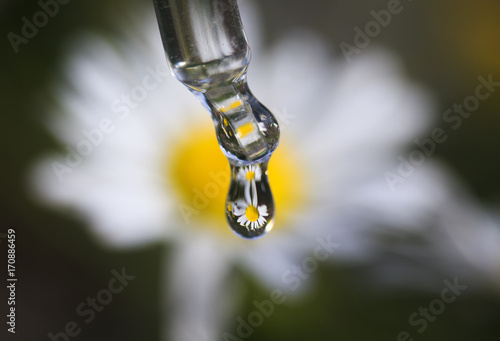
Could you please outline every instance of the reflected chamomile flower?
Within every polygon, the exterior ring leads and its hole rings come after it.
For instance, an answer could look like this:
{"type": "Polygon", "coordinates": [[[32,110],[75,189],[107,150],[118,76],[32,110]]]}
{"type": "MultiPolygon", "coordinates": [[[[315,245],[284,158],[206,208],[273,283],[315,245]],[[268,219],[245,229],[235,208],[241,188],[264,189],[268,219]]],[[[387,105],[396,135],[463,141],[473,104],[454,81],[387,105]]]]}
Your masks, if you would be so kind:
{"type": "Polygon", "coordinates": [[[261,237],[273,229],[275,218],[275,205],[271,192],[268,179],[268,162],[238,167],[239,166],[231,166],[233,179],[228,194],[228,208],[226,212],[227,221],[233,232],[242,237],[251,239],[261,237]]]}
{"type": "Polygon", "coordinates": [[[258,197],[256,183],[262,181],[262,170],[260,164],[253,164],[240,168],[236,177],[237,181],[244,184],[245,188],[244,192],[245,200],[239,199],[234,202],[232,212],[237,218],[238,216],[237,222],[244,226],[248,227],[252,231],[263,226],[267,221],[265,217],[269,216],[267,205],[258,205],[258,197]]]}
{"type": "Polygon", "coordinates": [[[261,181],[262,174],[262,170],[260,166],[257,164],[251,164],[253,165],[246,166],[241,168],[238,172],[237,176],[237,180],[249,183],[257,181],[261,181]]]}
{"type": "MultiPolygon", "coordinates": [[[[262,170],[259,164],[254,164],[247,166],[243,167],[237,172],[236,180],[243,184],[244,184],[244,194],[247,206],[253,204],[252,208],[256,209],[258,203],[257,186],[257,182],[260,182],[262,179],[262,170]]],[[[246,217],[249,219],[242,217],[241,219],[245,221],[246,226],[248,226],[247,221],[255,222],[250,217],[246,217]]],[[[238,216],[241,216],[241,214],[234,213],[238,216]]],[[[237,221],[241,223],[240,219],[237,221]]],[[[267,212],[267,206],[266,208],[266,214],[267,212]]]]}
{"type": "Polygon", "coordinates": [[[261,205],[257,206],[257,202],[255,198],[252,203],[242,200],[235,203],[233,207],[233,214],[238,217],[237,222],[247,227],[251,230],[256,230],[254,229],[260,228],[268,221],[264,218],[268,216],[268,210],[266,205],[261,205]]]}

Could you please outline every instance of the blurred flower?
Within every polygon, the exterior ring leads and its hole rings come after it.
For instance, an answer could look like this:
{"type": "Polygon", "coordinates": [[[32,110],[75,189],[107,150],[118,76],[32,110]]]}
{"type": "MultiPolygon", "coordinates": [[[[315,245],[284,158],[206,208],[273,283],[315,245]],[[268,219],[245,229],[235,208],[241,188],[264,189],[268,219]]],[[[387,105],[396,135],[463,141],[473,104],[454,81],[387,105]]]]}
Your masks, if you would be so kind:
{"type": "MultiPolygon", "coordinates": [[[[298,32],[266,52],[260,49],[256,20],[245,18],[252,11],[242,10],[254,57],[249,72],[249,83],[257,97],[276,114],[282,129],[282,141],[270,164],[269,173],[277,208],[276,227],[270,234],[258,240],[243,240],[231,233],[224,220],[224,205],[229,176],[229,167],[216,142],[210,117],[192,95],[168,74],[155,19],[151,15],[138,22],[131,19],[123,29],[124,39],[113,43],[101,37],[89,36],[77,40],[65,69],[67,80],[58,86],[59,109],[47,119],[47,126],[67,148],[65,154],[49,156],[34,168],[35,190],[43,200],[57,207],[70,208],[86,221],[100,240],[115,246],[129,247],[166,239],[174,248],[166,275],[169,316],[168,333],[175,340],[218,340],[228,314],[236,303],[239,294],[228,279],[232,266],[239,265],[251,271],[263,284],[273,288],[288,288],[282,273],[313,252],[317,237],[331,236],[340,246],[335,256],[352,261],[370,260],[378,250],[370,228],[372,221],[403,227],[413,226],[429,207],[427,189],[432,187],[439,196],[442,187],[436,184],[437,175],[416,176],[396,194],[392,194],[383,176],[404,146],[426,128],[429,122],[430,103],[420,90],[403,79],[396,61],[385,53],[366,54],[352,63],[334,62],[315,35],[298,32]]],[[[250,170],[243,177],[250,182],[262,175],[250,170]]],[[[257,224],[268,212],[259,207],[257,224]]],[[[241,204],[233,209],[241,215],[247,207],[241,204]]]]}

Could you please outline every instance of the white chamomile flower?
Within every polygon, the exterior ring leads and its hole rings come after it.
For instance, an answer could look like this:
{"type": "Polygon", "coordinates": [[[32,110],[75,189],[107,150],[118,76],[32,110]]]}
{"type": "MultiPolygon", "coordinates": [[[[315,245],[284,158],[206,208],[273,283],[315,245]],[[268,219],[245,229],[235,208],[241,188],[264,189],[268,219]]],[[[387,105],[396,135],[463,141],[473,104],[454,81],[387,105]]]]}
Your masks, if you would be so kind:
{"type": "MultiPolygon", "coordinates": [[[[236,180],[243,184],[244,184],[244,194],[247,207],[249,205],[256,209],[257,209],[258,198],[257,197],[257,185],[256,183],[262,181],[262,170],[260,164],[252,164],[244,167],[239,170],[236,176],[236,180]]],[[[243,215],[238,221],[241,225],[241,221],[245,220],[245,224],[248,221],[253,222],[249,217],[245,218],[243,215]]],[[[238,216],[242,216],[240,214],[233,213],[238,216]]],[[[260,223],[259,227],[263,225],[260,223]]],[[[267,213],[267,207],[264,205],[266,208],[267,213]]],[[[254,224],[251,225],[254,226],[254,224]]]]}
{"type": "MultiPolygon", "coordinates": [[[[117,247],[129,247],[166,239],[173,246],[165,276],[169,314],[164,333],[173,341],[219,340],[236,300],[227,278],[235,265],[252,273],[266,287],[289,289],[293,280],[285,272],[318,247],[318,238],[331,256],[333,240],[341,246],[334,256],[362,260],[371,259],[376,248],[369,237],[368,213],[391,220],[396,214],[402,225],[415,221],[412,215],[405,215],[397,200],[384,200],[387,187],[382,176],[401,149],[428,125],[428,99],[416,88],[403,79],[393,59],[384,53],[366,53],[350,64],[331,60],[320,42],[311,34],[293,36],[266,52],[259,49],[259,41],[253,34],[258,24],[246,18],[250,12],[243,1],[242,16],[254,55],[249,71],[249,84],[255,94],[281,121],[282,139],[269,164],[269,176],[277,213],[274,230],[259,240],[248,241],[235,236],[228,227],[225,218],[225,208],[238,217],[238,222],[254,229],[266,222],[269,207],[255,204],[253,184],[263,180],[261,167],[249,166],[236,176],[249,190],[244,200],[225,205],[230,175],[228,163],[217,144],[210,116],[190,93],[168,73],[156,22],[153,12],[135,25],[137,13],[122,27],[127,41],[121,45],[97,36],[77,41],[65,70],[70,87],[62,86],[58,90],[60,111],[47,118],[47,126],[66,147],[64,153],[46,158],[36,165],[33,174],[35,191],[42,200],[57,207],[68,207],[79,214],[101,241],[117,247]]],[[[425,204],[425,193],[417,191],[406,197],[405,203],[415,213],[425,204]]]]}
{"type": "Polygon", "coordinates": [[[244,194],[245,200],[239,199],[232,206],[232,214],[238,217],[237,221],[240,225],[245,226],[252,231],[263,226],[267,222],[266,218],[269,214],[267,205],[258,205],[258,197],[256,183],[262,181],[262,167],[258,164],[253,164],[240,168],[236,176],[236,180],[245,185],[244,194]]]}
{"type": "Polygon", "coordinates": [[[262,227],[267,221],[265,217],[268,216],[268,210],[266,205],[255,205],[242,200],[239,204],[235,205],[233,212],[238,218],[237,222],[253,230],[262,227]]]}
{"type": "Polygon", "coordinates": [[[262,170],[260,166],[257,164],[251,164],[253,165],[246,166],[242,168],[238,171],[237,178],[240,182],[245,182],[250,183],[253,181],[257,181],[257,182],[261,181],[262,174],[262,170]]]}

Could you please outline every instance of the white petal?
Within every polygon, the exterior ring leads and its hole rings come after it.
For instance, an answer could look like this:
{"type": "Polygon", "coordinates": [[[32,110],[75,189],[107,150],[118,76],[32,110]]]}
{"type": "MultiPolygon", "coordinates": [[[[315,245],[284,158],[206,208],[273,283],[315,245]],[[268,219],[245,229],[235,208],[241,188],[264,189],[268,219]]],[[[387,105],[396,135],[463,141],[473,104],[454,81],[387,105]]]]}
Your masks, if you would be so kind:
{"type": "Polygon", "coordinates": [[[255,181],[261,181],[262,175],[262,170],[260,166],[255,165],[255,170],[254,168],[255,176],[255,181]]]}
{"type": "Polygon", "coordinates": [[[64,161],[55,156],[47,160],[40,162],[34,169],[32,177],[34,182],[34,194],[37,199],[53,205],[71,208],[73,212],[89,221],[91,227],[103,241],[116,246],[134,246],[168,237],[171,233],[172,205],[161,189],[162,184],[143,171],[134,174],[132,169],[128,169],[127,174],[121,174],[128,179],[124,181],[115,176],[116,169],[83,167],[75,169],[72,174],[65,174],[63,182],[59,182],[52,168],[52,160],[64,163],[64,161]]]}

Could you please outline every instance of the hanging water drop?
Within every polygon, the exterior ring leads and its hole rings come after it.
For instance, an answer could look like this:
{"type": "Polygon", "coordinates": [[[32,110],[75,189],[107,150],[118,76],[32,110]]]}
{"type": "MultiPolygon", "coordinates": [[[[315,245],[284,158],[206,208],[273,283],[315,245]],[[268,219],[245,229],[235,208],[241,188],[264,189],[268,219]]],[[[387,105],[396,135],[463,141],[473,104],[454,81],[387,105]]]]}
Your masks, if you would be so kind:
{"type": "Polygon", "coordinates": [[[237,234],[245,238],[256,238],[262,236],[271,230],[274,224],[274,203],[269,186],[267,172],[267,162],[263,163],[258,163],[240,167],[236,166],[231,166],[231,182],[226,204],[226,218],[232,230],[237,234]]]}

